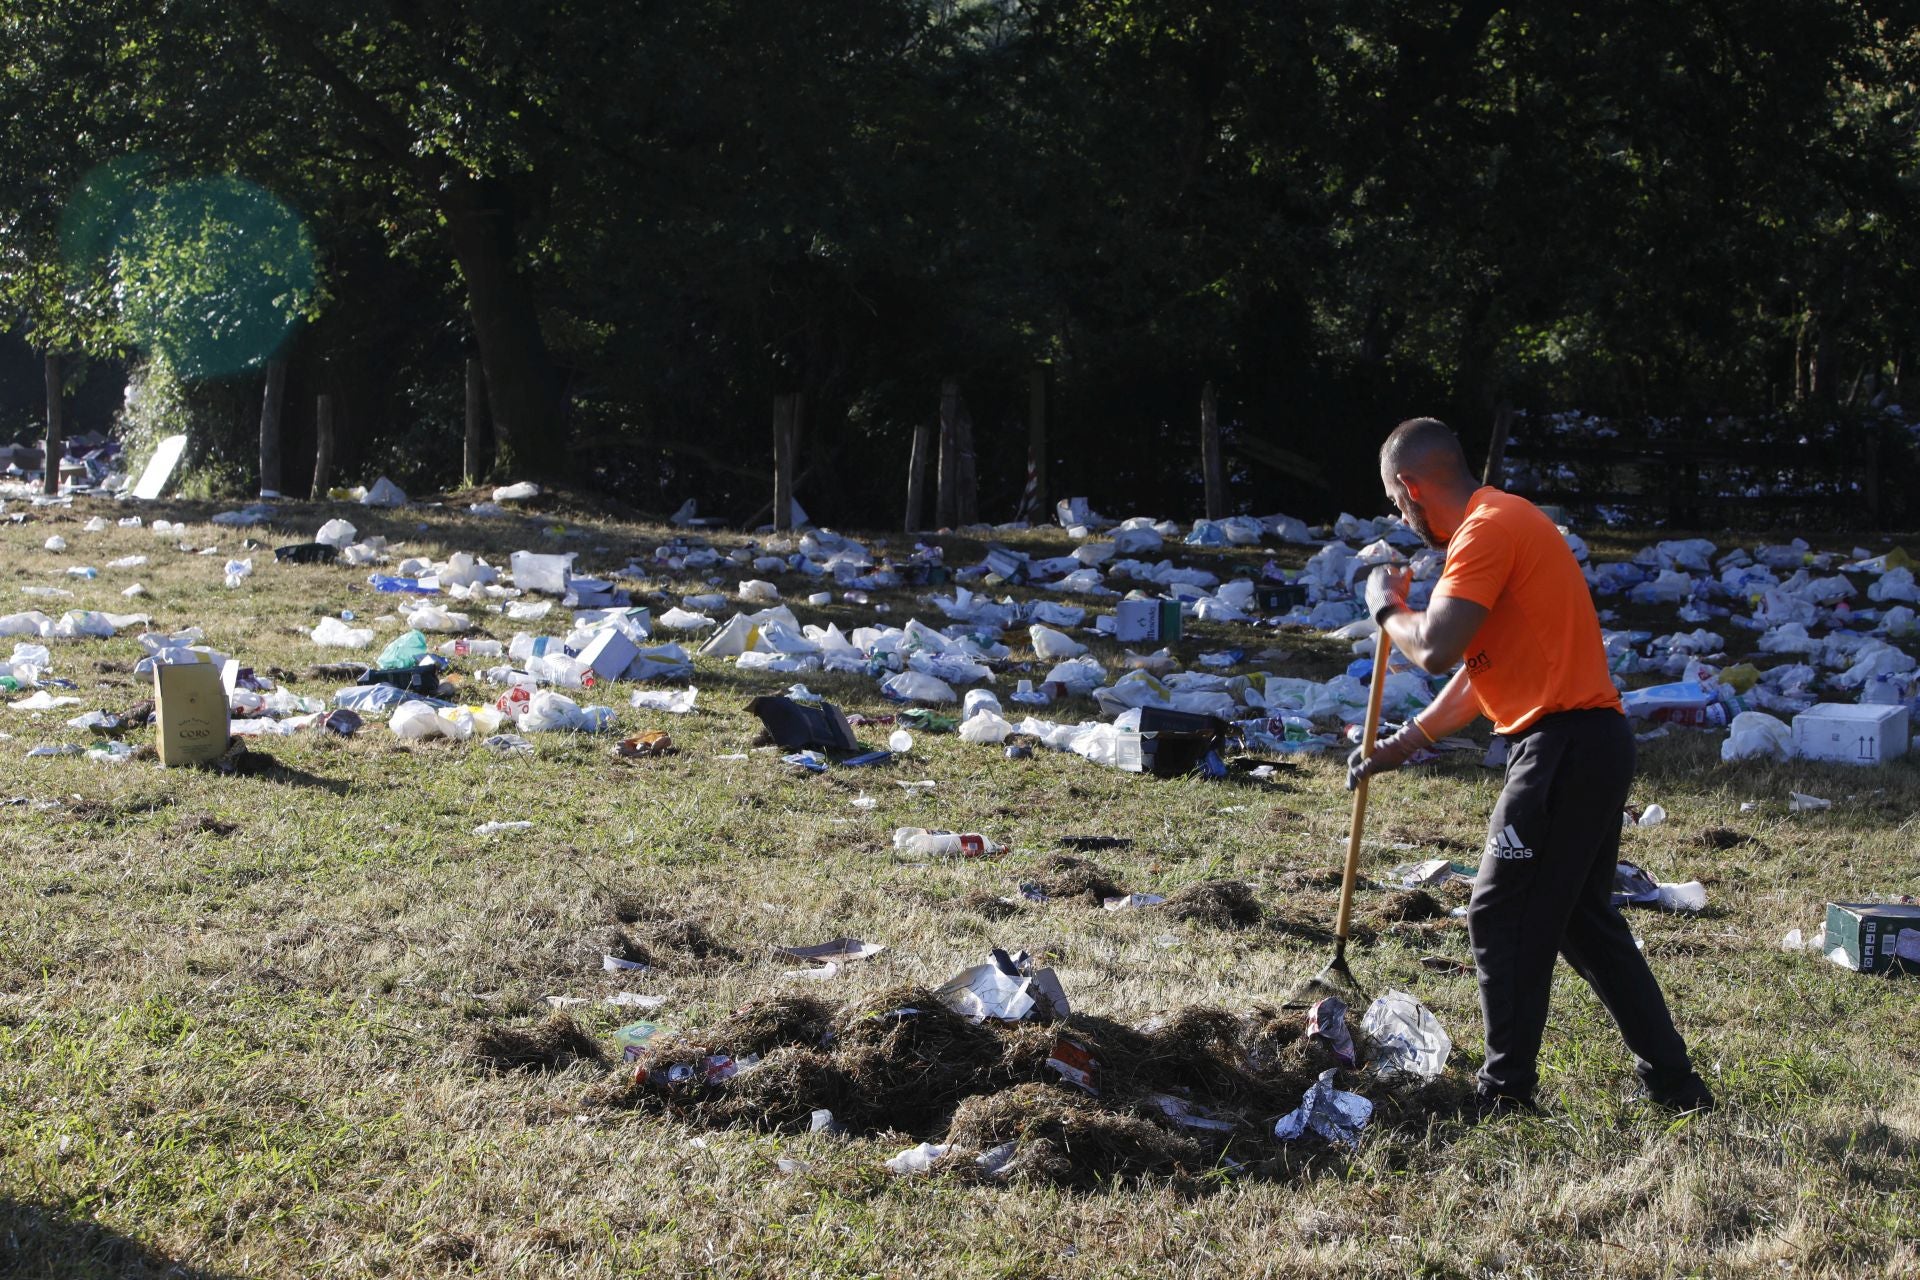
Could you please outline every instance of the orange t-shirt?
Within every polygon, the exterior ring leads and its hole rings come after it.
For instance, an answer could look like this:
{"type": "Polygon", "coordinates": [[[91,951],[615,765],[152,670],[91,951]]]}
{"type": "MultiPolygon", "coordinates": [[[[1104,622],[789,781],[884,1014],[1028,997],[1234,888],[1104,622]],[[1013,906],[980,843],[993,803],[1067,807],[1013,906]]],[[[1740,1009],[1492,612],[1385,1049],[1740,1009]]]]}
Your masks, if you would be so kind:
{"type": "Polygon", "coordinates": [[[1591,592],[1564,537],[1546,515],[1525,499],[1487,485],[1469,497],[1465,519],[1447,543],[1445,569],[1432,594],[1465,600],[1488,608],[1489,614],[1466,648],[1464,659],[1474,693],[1499,734],[1517,733],[1551,712],[1622,706],[1612,681],[1591,592]]]}

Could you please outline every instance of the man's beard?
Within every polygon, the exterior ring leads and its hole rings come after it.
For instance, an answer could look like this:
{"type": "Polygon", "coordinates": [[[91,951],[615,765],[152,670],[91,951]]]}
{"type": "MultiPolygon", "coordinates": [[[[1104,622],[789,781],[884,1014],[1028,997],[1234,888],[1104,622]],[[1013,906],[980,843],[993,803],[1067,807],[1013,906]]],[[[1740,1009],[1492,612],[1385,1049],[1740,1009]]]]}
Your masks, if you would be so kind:
{"type": "Polygon", "coordinates": [[[1423,505],[1409,500],[1405,521],[1430,549],[1445,550],[1446,540],[1437,536],[1427,520],[1423,505]]]}

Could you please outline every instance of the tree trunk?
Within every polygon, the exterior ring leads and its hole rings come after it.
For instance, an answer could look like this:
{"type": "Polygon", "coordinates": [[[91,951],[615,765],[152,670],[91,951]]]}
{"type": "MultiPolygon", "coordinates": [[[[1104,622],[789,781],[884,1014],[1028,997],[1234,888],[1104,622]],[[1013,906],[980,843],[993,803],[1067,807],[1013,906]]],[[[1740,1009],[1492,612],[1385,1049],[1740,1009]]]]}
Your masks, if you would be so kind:
{"type": "Polygon", "coordinates": [[[1207,520],[1219,520],[1227,514],[1226,481],[1217,416],[1217,395],[1215,385],[1210,379],[1203,385],[1200,404],[1205,513],[1207,520]]]}
{"type": "Polygon", "coordinates": [[[1496,412],[1482,479],[1483,485],[1501,486],[1503,479],[1504,458],[1509,439],[1514,409],[1510,401],[1502,401],[1496,412]]]}
{"type": "Polygon", "coordinates": [[[527,283],[519,269],[510,196],[503,183],[463,178],[451,181],[441,202],[468,294],[469,308],[485,376],[496,441],[492,475],[521,471],[551,474],[563,453],[553,435],[560,423],[556,384],[527,283]]]}
{"type": "Polygon", "coordinates": [[[310,494],[313,501],[324,501],[331,482],[335,439],[334,401],[332,395],[323,393],[316,399],[316,444],[314,470],[310,494]]]}
{"type": "Polygon", "coordinates": [[[276,357],[268,361],[266,366],[259,435],[259,493],[262,498],[280,497],[282,417],[286,376],[286,360],[276,357]]]}
{"type": "Polygon", "coordinates": [[[800,392],[776,396],[773,403],[774,469],[773,526],[777,530],[791,530],[794,526],[793,515],[794,459],[795,445],[803,409],[803,396],[800,392]]]}
{"type": "Polygon", "coordinates": [[[938,481],[934,523],[936,528],[950,528],[954,525],[959,484],[959,443],[958,439],[959,393],[957,379],[947,378],[942,383],[940,403],[938,481]]]}
{"type": "Polygon", "coordinates": [[[59,489],[59,465],[64,452],[63,446],[64,436],[62,382],[59,354],[49,350],[45,355],[44,370],[46,401],[46,430],[42,492],[47,495],[56,495],[59,489]]]}
{"type": "Polygon", "coordinates": [[[1029,446],[1027,495],[1023,495],[1022,507],[1017,517],[1039,522],[1045,509],[1047,490],[1047,418],[1046,371],[1043,365],[1034,365],[1029,372],[1028,418],[1029,446]]]}
{"type": "Polygon", "coordinates": [[[971,415],[962,399],[959,406],[955,429],[957,449],[955,518],[958,526],[969,526],[978,523],[978,507],[977,460],[971,415]]]}
{"type": "Polygon", "coordinates": [[[483,366],[478,358],[469,356],[465,362],[465,405],[463,463],[463,481],[468,486],[477,484],[485,473],[483,458],[485,446],[486,410],[486,386],[483,366]]]}
{"type": "Polygon", "coordinates": [[[925,504],[926,473],[934,450],[934,422],[923,419],[916,425],[910,455],[904,530],[910,533],[922,529],[925,504]]]}

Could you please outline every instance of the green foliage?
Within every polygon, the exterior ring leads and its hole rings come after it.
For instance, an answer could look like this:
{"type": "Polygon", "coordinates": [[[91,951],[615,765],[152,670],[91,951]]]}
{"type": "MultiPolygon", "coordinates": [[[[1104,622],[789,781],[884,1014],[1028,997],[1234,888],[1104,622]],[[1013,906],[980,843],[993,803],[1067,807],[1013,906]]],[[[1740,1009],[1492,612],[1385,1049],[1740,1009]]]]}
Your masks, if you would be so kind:
{"type": "Polygon", "coordinates": [[[185,378],[198,379],[257,369],[281,348],[300,319],[312,312],[315,296],[314,250],[300,219],[267,192],[230,176],[172,184],[130,208],[110,251],[115,290],[127,328],[138,343],[156,353],[185,378]]]}
{"type": "Polygon", "coordinates": [[[1302,510],[1340,505],[1344,477],[1386,424],[1416,409],[1456,419],[1472,439],[1501,402],[1633,417],[1762,412],[1796,401],[1826,408],[1899,392],[1915,364],[1919,39],[1870,0],[1658,0],[1521,10],[1482,0],[1441,7],[1358,0],[1197,7],[1160,0],[624,5],[476,3],[54,0],[1,13],[0,312],[43,344],[105,352],[150,343],[188,377],[254,368],[292,317],[311,322],[286,347],[298,379],[337,391],[346,419],[342,463],[454,457],[457,413],[467,335],[478,341],[505,466],[591,474],[665,508],[690,495],[742,515],[765,500],[769,397],[807,392],[804,500],[825,518],[875,518],[944,376],[959,376],[980,438],[985,511],[1009,504],[1022,479],[1026,371],[1048,365],[1054,479],[1125,504],[1185,505],[1164,454],[1190,451],[1199,385],[1214,380],[1238,459],[1302,510]],[[1317,465],[1330,490],[1272,466],[1283,455],[1317,465]]]}

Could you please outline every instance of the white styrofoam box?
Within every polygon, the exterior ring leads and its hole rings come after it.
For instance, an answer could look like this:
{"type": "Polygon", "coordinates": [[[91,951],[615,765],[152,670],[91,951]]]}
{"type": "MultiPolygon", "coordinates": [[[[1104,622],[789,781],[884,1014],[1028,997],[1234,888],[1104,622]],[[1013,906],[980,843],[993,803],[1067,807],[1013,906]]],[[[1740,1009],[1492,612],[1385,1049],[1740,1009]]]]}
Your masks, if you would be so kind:
{"type": "Polygon", "coordinates": [[[1909,718],[1905,705],[1863,705],[1822,703],[1793,716],[1792,741],[1796,754],[1804,758],[1856,764],[1875,764],[1905,755],[1909,746],[1909,718]]]}

